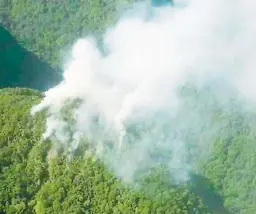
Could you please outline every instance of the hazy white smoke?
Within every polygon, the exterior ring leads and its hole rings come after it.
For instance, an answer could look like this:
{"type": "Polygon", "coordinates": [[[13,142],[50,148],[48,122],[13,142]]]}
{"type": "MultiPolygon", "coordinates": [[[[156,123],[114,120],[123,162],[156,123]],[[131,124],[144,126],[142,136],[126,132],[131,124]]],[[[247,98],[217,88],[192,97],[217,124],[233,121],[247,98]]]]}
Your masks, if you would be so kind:
{"type": "Polygon", "coordinates": [[[225,127],[225,123],[215,123],[213,117],[214,111],[230,108],[230,100],[239,98],[241,94],[251,98],[255,95],[254,85],[256,51],[254,47],[256,43],[256,28],[254,24],[256,16],[256,3],[252,0],[189,0],[185,1],[175,1],[176,6],[159,8],[139,7],[139,14],[136,7],[105,33],[103,43],[105,54],[100,52],[93,38],[79,39],[73,47],[72,56],[65,69],[63,83],[47,91],[41,103],[32,109],[32,114],[48,107],[48,114],[46,131],[44,137],[51,137],[71,150],[75,149],[81,140],[86,138],[90,145],[101,158],[123,179],[132,180],[136,174],[161,164],[167,165],[173,174],[173,178],[179,181],[187,181],[189,170],[197,170],[197,163],[209,157],[213,138],[221,133],[221,129],[225,127]],[[82,101],[68,117],[73,118],[72,122],[65,120],[61,111],[67,101],[78,97],[82,101]]]}

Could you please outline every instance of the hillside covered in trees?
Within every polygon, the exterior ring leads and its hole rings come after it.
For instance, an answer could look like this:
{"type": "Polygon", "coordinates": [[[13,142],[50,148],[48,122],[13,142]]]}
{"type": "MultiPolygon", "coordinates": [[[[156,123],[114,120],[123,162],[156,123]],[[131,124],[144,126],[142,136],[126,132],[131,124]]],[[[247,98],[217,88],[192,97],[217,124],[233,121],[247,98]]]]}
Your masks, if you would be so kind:
{"type": "Polygon", "coordinates": [[[183,184],[177,185],[170,183],[170,179],[164,168],[160,168],[138,181],[140,185],[136,187],[124,184],[112,174],[104,164],[94,156],[84,156],[84,148],[79,147],[70,158],[65,152],[59,151],[58,155],[51,153],[51,141],[47,140],[42,141],[41,137],[44,129],[45,118],[44,111],[33,118],[29,113],[32,106],[42,99],[41,93],[28,89],[17,89],[1,89],[0,94],[1,129],[0,136],[1,149],[0,162],[1,167],[0,180],[0,213],[7,213],[204,213],[254,213],[256,209],[255,200],[255,179],[254,172],[256,167],[254,142],[256,124],[249,118],[253,115],[246,115],[239,111],[229,112],[220,112],[216,119],[225,120],[226,124],[224,135],[214,137],[214,144],[213,155],[202,167],[204,173],[196,174],[191,174],[191,180],[183,184]]]}
{"type": "MultiPolygon", "coordinates": [[[[102,33],[107,27],[112,25],[126,8],[131,7],[131,3],[141,2],[141,0],[92,0],[64,0],[61,5],[58,1],[52,0],[46,1],[42,0],[38,1],[28,0],[24,1],[14,0],[1,0],[0,9],[1,13],[0,18],[3,24],[19,42],[21,46],[32,52],[38,56],[43,60],[57,67],[61,65],[63,58],[65,58],[64,52],[72,45],[77,38],[87,35],[93,35],[100,39],[102,33]]],[[[153,5],[159,6],[167,4],[173,1],[168,0],[152,0],[153,5]]]]}
{"type": "Polygon", "coordinates": [[[0,161],[1,169],[0,180],[0,212],[4,213],[116,213],[210,213],[206,208],[201,199],[186,186],[177,187],[171,186],[164,181],[164,177],[157,174],[147,180],[145,185],[145,189],[137,190],[122,186],[120,182],[110,173],[106,169],[103,164],[92,157],[86,159],[78,152],[72,159],[68,161],[64,154],[49,158],[47,155],[51,146],[51,142],[42,142],[41,137],[43,129],[44,119],[43,114],[40,114],[33,120],[29,113],[31,106],[38,102],[42,96],[39,92],[27,89],[2,89],[0,93],[1,130],[0,135],[1,150],[0,161]],[[146,192],[151,188],[155,190],[153,194],[146,192]]]}
{"type": "MultiPolygon", "coordinates": [[[[0,145],[0,213],[39,213],[65,213],[110,214],[114,213],[171,214],[205,214],[209,213],[222,214],[256,214],[256,148],[255,144],[256,134],[255,111],[245,111],[243,106],[234,104],[225,109],[218,108],[212,113],[213,121],[225,124],[220,135],[212,137],[212,154],[209,159],[200,165],[200,173],[191,172],[191,179],[181,184],[174,184],[170,182],[169,176],[164,169],[160,167],[137,182],[141,185],[136,186],[125,184],[100,160],[95,156],[85,156],[83,147],[78,147],[71,157],[61,150],[57,153],[52,153],[51,147],[55,143],[47,139],[43,141],[42,136],[45,130],[46,115],[45,111],[39,113],[33,118],[30,113],[32,106],[40,102],[44,96],[40,91],[46,90],[61,81],[62,62],[65,58],[65,50],[69,49],[76,39],[85,35],[94,35],[101,43],[101,34],[105,29],[116,21],[121,12],[133,2],[139,2],[139,0],[113,0],[109,1],[99,0],[63,0],[61,4],[57,1],[11,0],[0,0],[0,89],[0,145]]],[[[199,95],[204,99],[206,108],[216,98],[209,93],[203,94],[198,93],[192,94],[199,100],[199,95]]],[[[152,1],[156,6],[160,6],[168,1],[152,1]]]]}

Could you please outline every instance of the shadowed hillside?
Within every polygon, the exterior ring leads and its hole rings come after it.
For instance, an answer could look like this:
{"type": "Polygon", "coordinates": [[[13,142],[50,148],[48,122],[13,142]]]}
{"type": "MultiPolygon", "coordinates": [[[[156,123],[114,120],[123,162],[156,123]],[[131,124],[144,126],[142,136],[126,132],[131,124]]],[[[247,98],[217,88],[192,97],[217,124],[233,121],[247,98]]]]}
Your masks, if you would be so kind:
{"type": "Polygon", "coordinates": [[[26,87],[41,90],[46,90],[61,81],[60,71],[55,70],[50,66],[46,63],[39,59],[37,56],[21,47],[8,31],[0,25],[0,88],[9,87],[26,87]]]}
{"type": "Polygon", "coordinates": [[[206,178],[202,176],[195,174],[192,173],[191,176],[191,182],[190,191],[193,192],[201,198],[203,202],[213,213],[222,214],[230,214],[230,212],[223,206],[223,202],[224,203],[222,198],[212,186],[210,183],[210,181],[206,178]]]}

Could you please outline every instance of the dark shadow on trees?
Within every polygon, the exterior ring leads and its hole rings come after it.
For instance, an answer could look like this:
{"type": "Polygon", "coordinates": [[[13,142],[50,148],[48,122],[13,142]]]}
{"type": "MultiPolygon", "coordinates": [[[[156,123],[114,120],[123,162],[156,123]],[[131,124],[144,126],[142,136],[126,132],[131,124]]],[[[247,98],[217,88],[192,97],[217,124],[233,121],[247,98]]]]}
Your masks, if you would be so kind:
{"type": "Polygon", "coordinates": [[[194,192],[197,195],[201,198],[203,203],[208,207],[211,212],[218,214],[231,214],[225,207],[224,209],[223,200],[222,198],[211,185],[209,180],[206,178],[200,175],[195,174],[191,174],[191,180],[190,187],[190,191],[194,192]]]}
{"type": "Polygon", "coordinates": [[[23,87],[35,89],[42,91],[46,90],[52,87],[60,82],[62,78],[60,70],[53,69],[50,65],[45,62],[41,60],[34,54],[21,47],[8,31],[4,27],[0,25],[0,88],[13,87],[23,87]]]}

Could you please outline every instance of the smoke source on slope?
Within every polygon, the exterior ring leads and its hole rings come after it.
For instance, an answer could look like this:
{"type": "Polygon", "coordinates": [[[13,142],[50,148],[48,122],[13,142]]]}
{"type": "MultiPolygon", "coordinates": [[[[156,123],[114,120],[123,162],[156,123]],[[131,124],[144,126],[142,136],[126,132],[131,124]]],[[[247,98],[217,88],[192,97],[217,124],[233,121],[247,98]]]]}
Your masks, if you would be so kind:
{"type": "Polygon", "coordinates": [[[39,105],[32,107],[33,114],[45,108],[49,110],[44,138],[52,137],[58,145],[62,145],[70,151],[75,150],[78,145],[86,142],[88,146],[87,152],[91,151],[104,161],[121,178],[127,181],[133,180],[138,173],[142,173],[160,165],[168,166],[174,180],[178,182],[186,181],[189,177],[189,170],[198,170],[198,162],[202,162],[210,156],[213,140],[227,124],[214,120],[214,113],[221,109],[227,111],[235,105],[234,99],[240,102],[246,97],[251,101],[254,96],[254,70],[256,28],[254,27],[256,3],[251,0],[207,0],[191,0],[189,1],[174,1],[174,5],[158,8],[149,8],[147,4],[136,6],[121,18],[116,25],[108,29],[103,38],[103,44],[104,54],[100,52],[93,38],[87,38],[79,39],[74,45],[72,51],[72,57],[66,65],[63,82],[45,93],[45,97],[39,105]],[[63,109],[69,101],[79,98],[79,102],[74,105],[69,104],[68,110],[63,109]]]}

